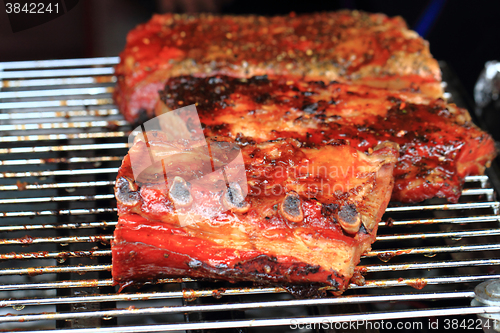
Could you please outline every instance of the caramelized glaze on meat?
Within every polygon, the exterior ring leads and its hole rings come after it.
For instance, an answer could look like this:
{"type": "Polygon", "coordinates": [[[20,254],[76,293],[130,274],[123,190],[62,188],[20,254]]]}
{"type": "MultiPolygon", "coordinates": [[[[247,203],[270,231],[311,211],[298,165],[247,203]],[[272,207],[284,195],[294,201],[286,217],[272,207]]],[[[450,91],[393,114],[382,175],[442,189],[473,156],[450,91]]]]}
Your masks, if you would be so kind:
{"type": "Polygon", "coordinates": [[[430,54],[427,42],[408,29],[402,19],[353,11],[331,13],[264,17],[258,16],[158,15],[130,32],[116,69],[118,81],[114,96],[117,105],[128,121],[137,122],[142,110],[148,118],[188,105],[196,105],[207,141],[173,140],[179,135],[194,135],[187,119],[178,119],[162,132],[151,132],[135,142],[119,169],[115,190],[119,217],[113,240],[113,279],[119,286],[150,282],[163,277],[213,278],[234,281],[245,280],[294,288],[307,286],[318,290],[326,286],[343,293],[352,277],[355,283],[363,283],[353,269],[375,240],[378,224],[390,199],[406,202],[416,202],[437,196],[457,202],[465,175],[482,173],[496,153],[491,137],[473,125],[467,111],[441,100],[440,69],[430,54]],[[238,151],[243,155],[245,180],[233,181],[238,168],[226,165],[238,151]],[[204,152],[206,142],[210,148],[210,159],[204,152]],[[159,160],[149,163],[155,155],[159,160]]]}
{"type": "Polygon", "coordinates": [[[269,17],[255,16],[244,16],[182,15],[174,14],[154,15],[149,22],[140,25],[128,33],[126,47],[120,55],[120,62],[116,67],[118,82],[114,97],[119,108],[129,122],[137,121],[140,110],[147,110],[149,117],[157,99],[157,91],[163,88],[166,78],[182,75],[208,76],[220,74],[242,77],[249,77],[257,75],[284,75],[328,82],[332,80],[361,83],[371,86],[422,92],[435,98],[442,95],[440,83],[441,75],[437,62],[431,56],[427,42],[406,27],[405,22],[399,17],[389,18],[382,14],[371,14],[355,11],[341,11],[337,12],[269,17]]]}
{"type": "Polygon", "coordinates": [[[366,153],[383,141],[391,141],[400,144],[400,157],[395,170],[395,184],[392,200],[404,202],[416,202],[435,197],[445,197],[451,202],[458,202],[465,176],[483,174],[486,165],[494,158],[496,152],[492,138],[473,124],[467,111],[454,105],[413,93],[371,88],[365,86],[339,83],[308,82],[282,77],[269,78],[265,76],[241,79],[224,76],[201,78],[183,76],[168,80],[164,90],[160,93],[162,102],[158,104],[156,113],[160,114],[183,105],[195,104],[207,135],[217,135],[231,137],[245,144],[244,140],[259,141],[281,138],[295,138],[307,145],[316,146],[327,144],[349,144],[366,153]]]}
{"type": "MultiPolygon", "coordinates": [[[[148,282],[161,277],[187,277],[225,279],[231,281],[242,280],[289,285],[329,286],[341,292],[347,287],[362,254],[368,250],[375,239],[379,222],[389,201],[393,183],[392,173],[399,152],[395,143],[381,143],[370,155],[360,152],[348,145],[325,145],[318,147],[303,147],[298,141],[291,139],[274,140],[256,144],[248,143],[241,149],[247,181],[238,185],[212,182],[210,173],[202,177],[196,172],[186,173],[187,159],[179,165],[166,158],[164,165],[173,164],[169,169],[146,169],[151,175],[143,177],[144,182],[135,181],[131,161],[149,159],[150,154],[176,150],[178,154],[191,154],[189,158],[197,160],[198,148],[169,141],[161,134],[156,136],[148,135],[151,151],[143,141],[137,141],[125,158],[119,171],[115,191],[118,203],[119,220],[113,244],[113,277],[115,282],[123,286],[132,283],[148,282]],[[175,186],[160,180],[173,177],[193,199],[186,205],[178,206],[177,194],[171,194],[175,186]],[[249,188],[246,197],[236,195],[243,188],[249,188]],[[225,205],[224,200],[232,201],[233,205],[225,205]]],[[[208,142],[227,142],[226,138],[213,137],[208,142]]]]}

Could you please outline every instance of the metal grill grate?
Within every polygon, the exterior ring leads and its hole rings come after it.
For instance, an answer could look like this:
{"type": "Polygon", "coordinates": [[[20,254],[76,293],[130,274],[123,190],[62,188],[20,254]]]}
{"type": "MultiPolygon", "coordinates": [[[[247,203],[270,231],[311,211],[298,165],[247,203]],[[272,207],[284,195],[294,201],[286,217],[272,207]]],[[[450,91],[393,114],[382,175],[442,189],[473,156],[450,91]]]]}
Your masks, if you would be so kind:
{"type": "Polygon", "coordinates": [[[165,279],[137,290],[130,288],[119,294],[112,285],[110,240],[117,219],[113,192],[114,178],[127,148],[126,137],[131,129],[112,103],[111,95],[115,81],[112,67],[119,58],[104,58],[27,62],[0,63],[0,247],[0,330],[59,332],[94,332],[98,326],[104,332],[151,332],[242,327],[245,332],[261,326],[288,328],[291,322],[318,323],[333,321],[381,320],[500,312],[500,307],[469,307],[474,286],[487,279],[500,278],[499,205],[487,176],[468,177],[460,203],[451,205],[439,199],[411,206],[390,205],[380,226],[378,240],[361,262],[367,273],[365,286],[353,285],[343,296],[320,299],[294,299],[281,288],[260,288],[245,284],[194,281],[190,279],[165,279]]]}

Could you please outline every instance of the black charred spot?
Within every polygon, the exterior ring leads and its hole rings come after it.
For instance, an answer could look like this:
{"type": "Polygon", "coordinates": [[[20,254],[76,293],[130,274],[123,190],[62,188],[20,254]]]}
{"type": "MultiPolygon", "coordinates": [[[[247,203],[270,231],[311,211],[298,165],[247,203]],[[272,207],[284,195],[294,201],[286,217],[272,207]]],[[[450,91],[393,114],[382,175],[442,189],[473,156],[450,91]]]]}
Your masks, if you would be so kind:
{"type": "Polygon", "coordinates": [[[269,81],[268,76],[269,75],[261,75],[259,76],[254,76],[248,80],[251,84],[252,83],[259,81],[269,81]]]}
{"type": "Polygon", "coordinates": [[[315,113],[318,109],[318,103],[313,103],[311,104],[305,104],[302,106],[302,110],[305,112],[309,114],[315,113]]]}
{"type": "Polygon", "coordinates": [[[325,121],[327,116],[325,115],[327,114],[322,113],[320,114],[316,114],[315,113],[314,118],[319,120],[320,121],[325,121]]]}
{"type": "Polygon", "coordinates": [[[215,132],[220,132],[224,130],[225,128],[226,130],[227,124],[225,123],[221,124],[219,124],[211,126],[208,127],[210,128],[215,132]]]}
{"type": "Polygon", "coordinates": [[[300,299],[309,298],[322,298],[327,296],[327,292],[323,289],[320,288],[324,285],[316,284],[311,284],[305,285],[284,285],[283,288],[292,295],[296,298],[300,299]]]}
{"type": "Polygon", "coordinates": [[[254,101],[257,103],[263,104],[270,99],[271,99],[271,97],[269,93],[263,93],[259,94],[254,97],[254,101]]]}
{"type": "Polygon", "coordinates": [[[348,204],[343,206],[342,206],[338,214],[340,218],[344,221],[349,224],[353,224],[356,223],[359,217],[358,212],[353,204],[348,204]]]}
{"type": "Polygon", "coordinates": [[[255,145],[256,142],[250,137],[243,136],[240,132],[236,136],[235,140],[238,144],[241,147],[249,145],[255,145]]]}
{"type": "Polygon", "coordinates": [[[333,204],[323,204],[321,210],[322,215],[326,217],[330,216],[339,209],[339,205],[337,204],[331,203],[333,204]]]}
{"type": "Polygon", "coordinates": [[[215,77],[210,77],[208,80],[208,84],[213,85],[215,84],[219,84],[223,83],[223,82],[222,78],[218,76],[213,76],[215,77]]]}
{"type": "Polygon", "coordinates": [[[333,116],[329,116],[328,118],[330,121],[334,121],[342,119],[342,116],[338,115],[331,115],[333,116]]]}
{"type": "Polygon", "coordinates": [[[318,265],[313,266],[311,265],[307,265],[306,267],[301,270],[298,274],[306,275],[306,276],[310,274],[315,274],[319,272],[320,268],[320,266],[318,265]]]}
{"type": "MultiPolygon", "coordinates": [[[[145,109],[140,109],[138,113],[137,119],[135,120],[133,124],[133,128],[137,127],[141,125],[152,118],[145,109]]],[[[116,125],[116,129],[113,129],[109,128],[112,130],[116,130],[119,127],[117,126],[116,125]]]]}
{"type": "Polygon", "coordinates": [[[235,90],[238,84],[237,79],[221,75],[211,77],[201,78],[190,76],[182,76],[170,78],[165,85],[165,89],[159,92],[160,100],[164,102],[166,106],[172,109],[178,108],[180,101],[184,105],[196,104],[200,113],[212,113],[214,108],[225,108],[231,105],[227,101],[229,97],[235,90]]]}
{"type": "Polygon", "coordinates": [[[323,81],[312,81],[309,83],[317,85],[321,88],[325,88],[326,86],[325,82],[323,81]]]}
{"type": "MultiPolygon", "coordinates": [[[[332,287],[337,288],[339,287],[339,285],[338,281],[334,279],[332,275],[329,275],[327,278],[327,280],[330,284],[332,287]]],[[[337,275],[336,273],[335,275],[337,275]]]]}
{"type": "Polygon", "coordinates": [[[389,96],[388,98],[387,96],[387,100],[392,103],[402,103],[402,100],[393,96],[389,96]]]}

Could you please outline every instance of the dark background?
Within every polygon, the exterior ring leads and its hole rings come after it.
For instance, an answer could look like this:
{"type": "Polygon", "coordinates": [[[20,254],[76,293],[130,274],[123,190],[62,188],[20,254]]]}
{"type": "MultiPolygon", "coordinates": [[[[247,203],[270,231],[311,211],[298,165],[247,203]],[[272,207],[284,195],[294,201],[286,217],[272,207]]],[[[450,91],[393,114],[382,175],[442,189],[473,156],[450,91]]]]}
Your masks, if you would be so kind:
{"type": "Polygon", "coordinates": [[[373,12],[382,12],[390,16],[401,15],[412,29],[418,27],[426,13],[435,12],[436,18],[423,36],[430,41],[432,55],[439,60],[446,60],[455,71],[471,96],[474,83],[487,60],[500,60],[500,0],[442,0],[426,1],[378,0],[341,0],[319,1],[313,0],[303,1],[291,0],[287,1],[255,0],[250,1],[226,0],[80,0],[76,7],[61,17],[39,26],[15,33],[11,30],[3,2],[0,2],[0,61],[8,61],[73,58],[117,55],[124,46],[126,33],[136,25],[149,19],[154,12],[205,12],[232,13],[283,14],[293,11],[297,13],[333,10],[344,8],[357,9],[373,12]],[[426,11],[430,4],[443,4],[441,10],[426,11]]]}

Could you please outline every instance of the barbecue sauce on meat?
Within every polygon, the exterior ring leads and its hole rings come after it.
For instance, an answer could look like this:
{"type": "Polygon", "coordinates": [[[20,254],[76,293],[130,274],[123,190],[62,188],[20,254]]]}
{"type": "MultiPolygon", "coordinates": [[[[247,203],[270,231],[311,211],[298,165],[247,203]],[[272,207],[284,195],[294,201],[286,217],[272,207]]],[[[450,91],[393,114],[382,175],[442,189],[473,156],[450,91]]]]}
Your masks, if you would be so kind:
{"type": "Polygon", "coordinates": [[[264,76],[245,79],[222,76],[199,78],[192,76],[181,76],[167,81],[164,90],[160,92],[160,99],[167,106],[159,109],[159,113],[179,107],[179,102],[196,105],[206,135],[218,135],[239,139],[243,145],[245,136],[256,142],[275,139],[292,138],[299,140],[305,146],[319,146],[327,144],[349,144],[364,152],[369,152],[381,142],[388,141],[398,143],[400,147],[400,157],[395,170],[395,184],[392,200],[404,202],[416,202],[435,197],[445,197],[451,202],[458,202],[465,176],[483,173],[485,165],[494,158],[496,152],[492,138],[473,124],[466,110],[459,108],[440,99],[434,100],[419,95],[333,82],[329,84],[319,81],[306,82],[285,77],[271,78],[264,76]]]}
{"type": "Polygon", "coordinates": [[[209,76],[220,74],[246,78],[262,75],[280,75],[311,80],[354,82],[376,87],[396,89],[412,89],[436,98],[443,94],[440,86],[441,74],[437,61],[431,56],[427,42],[412,31],[408,30],[404,21],[399,17],[390,18],[382,14],[370,14],[354,11],[338,11],[340,12],[268,17],[250,15],[246,16],[182,15],[174,14],[154,15],[150,21],[137,27],[128,34],[126,47],[120,55],[120,61],[115,70],[118,80],[114,97],[117,105],[128,121],[136,122],[141,110],[145,110],[151,117],[158,93],[168,78],[182,75],[209,76]]]}
{"type": "MultiPolygon", "coordinates": [[[[125,196],[117,195],[119,221],[114,233],[113,252],[113,280],[122,286],[132,283],[145,283],[164,277],[187,276],[197,278],[209,278],[283,285],[297,292],[296,284],[308,295],[326,286],[340,292],[346,289],[362,254],[368,250],[375,239],[378,224],[390,199],[393,183],[392,173],[398,154],[398,146],[392,143],[384,143],[367,155],[347,145],[326,145],[319,147],[304,147],[294,139],[278,139],[257,144],[248,142],[241,148],[248,190],[243,211],[238,203],[235,209],[219,209],[217,203],[222,203],[229,187],[237,199],[238,186],[231,184],[217,192],[205,186],[210,183],[193,177],[188,180],[175,176],[172,185],[157,181],[127,184],[134,177],[131,161],[147,159],[149,154],[141,141],[136,142],[125,158],[119,170],[116,191],[133,191],[133,203],[125,196]],[[195,198],[187,205],[176,205],[176,184],[180,184],[184,197],[195,198]],[[355,231],[349,217],[359,219],[363,224],[355,226],[360,232],[355,231]],[[333,165],[349,172],[345,176],[330,169],[333,165]]],[[[148,133],[153,151],[161,153],[160,145],[170,149],[178,149],[180,153],[193,153],[196,149],[166,141],[166,136],[148,133]]],[[[161,178],[141,174],[143,179],[161,178]]],[[[227,140],[210,136],[209,141],[227,140]]],[[[155,172],[153,167],[145,172],[155,172]]],[[[174,165],[170,170],[178,170],[174,165]]]]}

